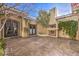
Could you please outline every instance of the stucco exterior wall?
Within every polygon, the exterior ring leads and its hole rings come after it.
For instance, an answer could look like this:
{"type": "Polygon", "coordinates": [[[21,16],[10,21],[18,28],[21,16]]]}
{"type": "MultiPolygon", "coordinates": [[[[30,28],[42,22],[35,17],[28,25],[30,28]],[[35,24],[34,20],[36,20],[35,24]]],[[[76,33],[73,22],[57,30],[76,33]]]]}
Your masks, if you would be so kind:
{"type": "Polygon", "coordinates": [[[22,25],[21,30],[22,28],[21,33],[22,38],[23,37],[27,37],[28,35],[28,31],[27,31],[29,26],[27,21],[23,19],[22,18],[22,22],[21,27],[22,25]]]}
{"type": "Polygon", "coordinates": [[[50,11],[50,18],[49,25],[52,25],[57,23],[55,16],[57,16],[56,13],[57,12],[56,8],[52,9],[50,11]]]}
{"type": "Polygon", "coordinates": [[[48,31],[47,28],[43,27],[39,22],[37,25],[37,35],[48,35],[48,31]]]}
{"type": "MultiPolygon", "coordinates": [[[[56,19],[58,20],[58,22],[61,21],[66,21],[73,20],[78,21],[78,16],[76,15],[71,16],[69,17],[70,16],[63,18],[56,19]]],[[[60,32],[59,30],[59,37],[71,38],[65,33],[65,31],[64,33],[62,29],[60,32]]],[[[76,34],[76,39],[78,37],[76,34]]]]}
{"type": "Polygon", "coordinates": [[[73,16],[63,17],[57,19],[58,23],[60,21],[66,21],[73,20],[78,21],[78,16],[76,15],[71,15],[73,16]]]}
{"type": "Polygon", "coordinates": [[[79,18],[78,21],[78,29],[76,39],[79,40],[79,18]]]}
{"type": "Polygon", "coordinates": [[[58,35],[59,33],[59,37],[68,38],[70,38],[65,32],[64,33],[62,29],[61,31],[59,31],[58,35]]]}

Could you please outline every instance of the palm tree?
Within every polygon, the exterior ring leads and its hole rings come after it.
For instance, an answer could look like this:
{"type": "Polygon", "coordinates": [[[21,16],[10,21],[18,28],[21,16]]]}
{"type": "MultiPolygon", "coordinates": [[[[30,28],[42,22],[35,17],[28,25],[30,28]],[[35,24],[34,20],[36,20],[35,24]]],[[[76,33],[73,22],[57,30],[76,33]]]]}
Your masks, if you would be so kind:
{"type": "Polygon", "coordinates": [[[42,23],[40,24],[44,27],[48,27],[49,21],[49,15],[46,11],[42,10],[39,11],[39,16],[37,18],[37,22],[42,23]]]}

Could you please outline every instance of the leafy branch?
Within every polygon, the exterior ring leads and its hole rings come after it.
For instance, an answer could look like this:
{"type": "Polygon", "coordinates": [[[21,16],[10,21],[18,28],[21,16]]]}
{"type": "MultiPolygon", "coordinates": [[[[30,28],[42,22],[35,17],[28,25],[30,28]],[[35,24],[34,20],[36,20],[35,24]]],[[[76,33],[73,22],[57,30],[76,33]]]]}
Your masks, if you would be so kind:
{"type": "Polygon", "coordinates": [[[41,25],[45,26],[43,27],[48,27],[49,21],[49,15],[46,11],[42,10],[39,11],[39,16],[37,18],[38,22],[42,24],[41,25]]]}

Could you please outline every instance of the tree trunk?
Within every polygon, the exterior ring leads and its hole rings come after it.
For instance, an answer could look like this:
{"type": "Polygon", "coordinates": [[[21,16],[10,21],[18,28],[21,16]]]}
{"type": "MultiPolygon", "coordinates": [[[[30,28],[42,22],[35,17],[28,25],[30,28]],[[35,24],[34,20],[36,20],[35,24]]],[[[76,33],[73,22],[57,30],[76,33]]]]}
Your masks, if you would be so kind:
{"type": "Polygon", "coordinates": [[[7,17],[6,12],[4,18],[5,16],[5,20],[3,24],[0,29],[0,33],[4,27],[5,24],[7,20],[7,17]]]}

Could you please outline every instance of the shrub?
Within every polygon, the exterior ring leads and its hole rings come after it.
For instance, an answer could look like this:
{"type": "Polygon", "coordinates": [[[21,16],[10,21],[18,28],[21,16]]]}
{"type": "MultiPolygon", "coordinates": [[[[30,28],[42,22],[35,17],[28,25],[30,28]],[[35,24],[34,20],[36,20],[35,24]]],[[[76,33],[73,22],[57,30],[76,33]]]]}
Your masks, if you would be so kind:
{"type": "Polygon", "coordinates": [[[4,51],[1,47],[0,49],[0,56],[3,56],[4,55],[4,51]]]}
{"type": "Polygon", "coordinates": [[[4,55],[4,51],[6,44],[5,45],[5,41],[2,37],[0,40],[0,56],[3,56],[4,55]]]}
{"type": "Polygon", "coordinates": [[[5,49],[6,43],[5,45],[5,41],[2,37],[0,40],[0,48],[1,48],[5,49]]]}

